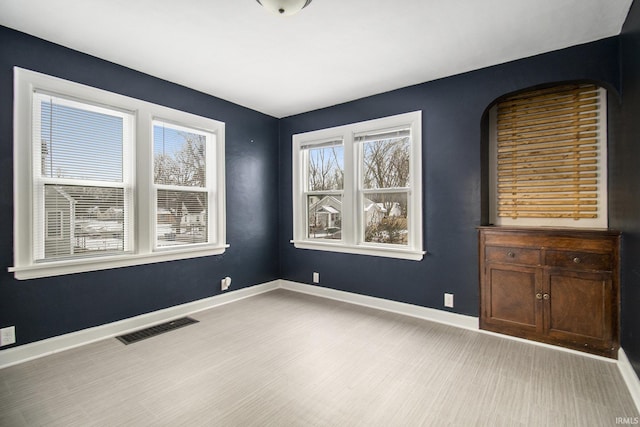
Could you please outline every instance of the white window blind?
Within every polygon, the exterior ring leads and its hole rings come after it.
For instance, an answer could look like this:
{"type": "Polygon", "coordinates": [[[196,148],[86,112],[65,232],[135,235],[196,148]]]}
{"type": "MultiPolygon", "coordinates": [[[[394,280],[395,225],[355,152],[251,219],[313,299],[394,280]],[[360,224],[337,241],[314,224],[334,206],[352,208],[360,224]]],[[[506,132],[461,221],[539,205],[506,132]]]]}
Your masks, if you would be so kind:
{"type": "Polygon", "coordinates": [[[606,226],[606,143],[604,105],[604,91],[593,85],[572,84],[525,92],[508,98],[498,103],[497,109],[496,180],[497,205],[496,210],[498,221],[502,218],[512,221],[531,219],[545,225],[546,220],[568,220],[575,223],[559,223],[563,225],[586,226],[597,225],[606,226]]]}
{"type": "Polygon", "coordinates": [[[34,260],[39,261],[67,258],[74,258],[126,252],[132,250],[132,225],[133,209],[130,171],[133,117],[130,113],[37,92],[33,96],[32,154],[34,207],[33,218],[34,260]]]}
{"type": "Polygon", "coordinates": [[[154,181],[156,189],[156,248],[206,243],[210,242],[210,231],[211,227],[209,219],[210,205],[215,202],[214,177],[208,166],[215,151],[212,146],[215,142],[215,134],[155,120],[153,124],[154,158],[154,181]]]}
{"type": "Polygon", "coordinates": [[[215,120],[39,73],[14,67],[14,124],[13,141],[14,163],[14,265],[8,268],[19,280],[54,276],[223,254],[226,249],[225,157],[224,152],[225,124],[215,120]]]}

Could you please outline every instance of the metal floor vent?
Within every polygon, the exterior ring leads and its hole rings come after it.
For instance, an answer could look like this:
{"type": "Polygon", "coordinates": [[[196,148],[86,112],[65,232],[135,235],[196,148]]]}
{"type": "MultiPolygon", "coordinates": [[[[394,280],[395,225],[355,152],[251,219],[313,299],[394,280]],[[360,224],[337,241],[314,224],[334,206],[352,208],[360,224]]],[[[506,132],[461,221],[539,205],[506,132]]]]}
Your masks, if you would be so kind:
{"type": "Polygon", "coordinates": [[[115,337],[126,345],[130,344],[176,329],[198,322],[197,320],[188,317],[184,317],[165,323],[157,325],[127,334],[115,337]]]}

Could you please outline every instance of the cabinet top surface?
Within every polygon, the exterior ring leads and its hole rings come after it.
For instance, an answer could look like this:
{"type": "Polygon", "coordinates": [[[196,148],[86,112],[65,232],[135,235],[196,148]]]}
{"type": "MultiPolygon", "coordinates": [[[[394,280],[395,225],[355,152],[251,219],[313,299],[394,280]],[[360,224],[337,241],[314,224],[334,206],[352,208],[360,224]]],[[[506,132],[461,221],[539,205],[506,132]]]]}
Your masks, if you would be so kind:
{"type": "Polygon", "coordinates": [[[570,235],[574,236],[579,235],[588,236],[586,235],[611,236],[620,236],[620,231],[610,229],[598,228],[590,228],[548,227],[528,227],[506,226],[499,226],[489,225],[487,226],[478,226],[477,229],[483,232],[500,232],[521,233],[525,234],[532,233],[539,235],[544,234],[559,236],[570,235]]]}

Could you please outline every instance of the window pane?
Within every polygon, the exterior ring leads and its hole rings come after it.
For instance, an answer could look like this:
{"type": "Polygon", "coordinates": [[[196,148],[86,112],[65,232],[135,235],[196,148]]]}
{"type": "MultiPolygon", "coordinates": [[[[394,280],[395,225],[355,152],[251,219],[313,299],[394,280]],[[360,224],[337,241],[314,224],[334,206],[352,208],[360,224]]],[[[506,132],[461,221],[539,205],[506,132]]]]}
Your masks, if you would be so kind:
{"type": "Polygon", "coordinates": [[[369,140],[363,143],[363,150],[364,188],[368,189],[383,188],[403,188],[409,186],[410,160],[410,137],[405,137],[369,140]]]}
{"type": "Polygon", "coordinates": [[[339,240],[342,238],[342,197],[336,195],[318,196],[307,196],[308,228],[308,238],[336,239],[339,240]]]}
{"type": "Polygon", "coordinates": [[[160,247],[204,243],[208,242],[207,217],[208,213],[207,194],[202,192],[158,190],[157,205],[156,236],[156,245],[160,247]]]}
{"type": "Polygon", "coordinates": [[[343,189],[344,175],[344,148],[340,145],[334,145],[334,146],[318,148],[310,148],[308,151],[308,191],[339,190],[343,189]]]}
{"type": "Polygon", "coordinates": [[[44,254],[44,259],[74,256],[81,256],[109,252],[125,250],[125,231],[124,189],[118,188],[79,186],[45,185],[44,192],[45,227],[44,238],[44,250],[39,252],[44,254]]]}
{"type": "Polygon", "coordinates": [[[365,230],[364,240],[365,242],[407,245],[408,241],[407,201],[408,197],[407,193],[369,193],[364,196],[363,202],[365,230]]]}
{"type": "Polygon", "coordinates": [[[196,130],[175,126],[160,122],[154,122],[153,128],[154,150],[154,180],[156,184],[185,186],[190,187],[206,187],[206,135],[196,130]]]}
{"type": "Polygon", "coordinates": [[[41,176],[46,177],[119,182],[123,181],[123,158],[124,118],[115,114],[109,114],[109,110],[64,100],[49,96],[37,94],[36,98],[40,100],[39,107],[41,158],[41,176]]]}

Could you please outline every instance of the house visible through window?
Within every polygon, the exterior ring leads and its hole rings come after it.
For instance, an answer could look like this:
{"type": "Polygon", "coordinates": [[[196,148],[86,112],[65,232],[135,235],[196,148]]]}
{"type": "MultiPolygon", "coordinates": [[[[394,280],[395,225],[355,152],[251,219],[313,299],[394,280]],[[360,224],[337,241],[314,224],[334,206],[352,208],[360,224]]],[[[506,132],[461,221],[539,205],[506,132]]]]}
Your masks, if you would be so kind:
{"type": "Polygon", "coordinates": [[[14,148],[15,211],[14,266],[9,269],[20,279],[32,278],[218,254],[225,251],[224,172],[224,123],[29,71],[16,68],[14,148]]]}
{"type": "Polygon", "coordinates": [[[156,189],[157,210],[156,221],[156,247],[180,246],[205,243],[210,240],[209,234],[210,230],[208,218],[209,205],[214,200],[214,177],[207,165],[207,160],[214,154],[206,149],[213,146],[215,135],[197,130],[156,121],[153,125],[154,151],[154,182],[156,189]]]}
{"type": "Polygon", "coordinates": [[[33,193],[44,197],[34,197],[34,259],[38,261],[119,252],[131,251],[131,231],[133,211],[131,200],[131,160],[133,114],[36,92],[33,96],[33,154],[39,154],[39,159],[34,158],[33,193]],[[63,211],[69,213],[64,221],[63,211]],[[46,211],[46,221],[42,218],[46,211]]]}
{"type": "Polygon", "coordinates": [[[323,250],[419,260],[423,257],[422,244],[421,135],[421,113],[415,112],[355,124],[295,135],[293,139],[294,201],[294,245],[299,248],[323,250]]]}

